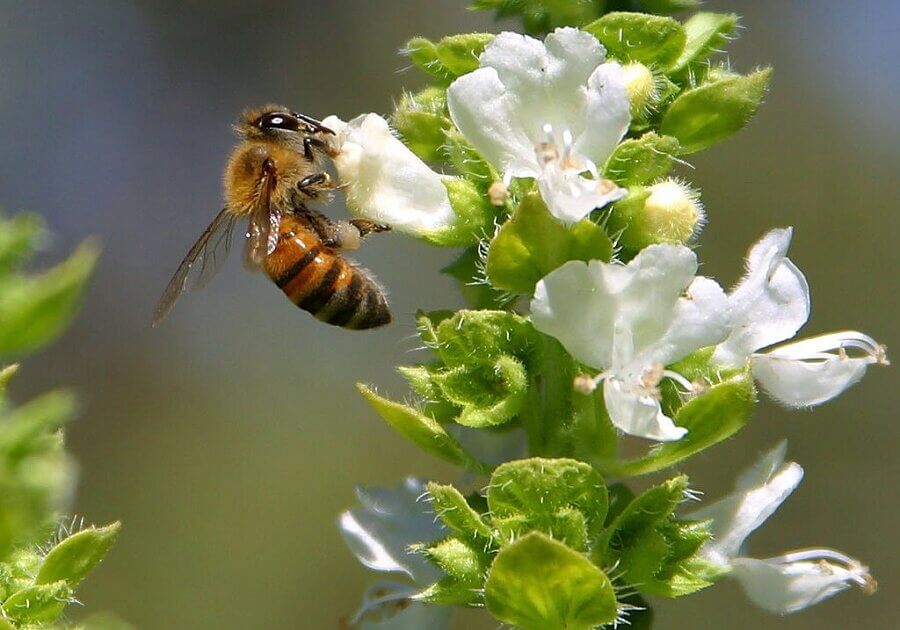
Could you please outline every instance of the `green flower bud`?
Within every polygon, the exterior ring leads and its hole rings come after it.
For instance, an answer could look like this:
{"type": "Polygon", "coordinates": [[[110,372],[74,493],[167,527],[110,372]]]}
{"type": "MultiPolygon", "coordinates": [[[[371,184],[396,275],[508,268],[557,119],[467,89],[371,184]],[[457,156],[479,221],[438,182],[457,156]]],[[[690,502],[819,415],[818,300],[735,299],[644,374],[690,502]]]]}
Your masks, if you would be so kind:
{"type": "Polygon", "coordinates": [[[627,197],[614,205],[609,225],[611,230],[621,230],[620,244],[629,250],[639,250],[653,243],[688,243],[699,233],[705,221],[705,214],[697,192],[684,183],[674,179],[668,179],[647,187],[640,186],[631,188],[627,197]]]}

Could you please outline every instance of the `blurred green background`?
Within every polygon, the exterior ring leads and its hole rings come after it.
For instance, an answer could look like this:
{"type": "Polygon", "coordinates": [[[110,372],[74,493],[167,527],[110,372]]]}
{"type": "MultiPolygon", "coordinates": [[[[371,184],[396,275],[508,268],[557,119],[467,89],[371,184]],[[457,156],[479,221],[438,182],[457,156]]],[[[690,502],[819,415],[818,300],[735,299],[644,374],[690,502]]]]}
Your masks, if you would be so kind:
{"type": "MultiPolygon", "coordinates": [[[[487,14],[466,12],[467,0],[207,1],[43,1],[0,4],[0,200],[9,213],[30,208],[44,214],[57,235],[51,258],[90,234],[101,237],[105,252],[83,312],[65,339],[26,364],[12,392],[19,400],[60,383],[80,392],[84,411],[70,431],[70,444],[83,469],[75,509],[97,523],[120,518],[126,523],[118,545],[78,594],[91,610],[112,609],[141,628],[331,628],[357,605],[363,586],[375,578],[346,552],[335,526],[336,515],[354,502],[353,484],[393,484],[409,473],[452,482],[458,473],[417,452],[380,422],[354,390],[355,381],[373,382],[397,396],[406,393],[391,368],[425,358],[414,348],[414,310],[461,307],[454,285],[436,271],[454,255],[391,234],[373,239],[358,257],[390,287],[397,323],[378,332],[355,334],[326,327],[289,305],[267,280],[246,273],[233,260],[208,290],[184,298],[161,330],[148,327],[154,303],[178,261],[220,207],[220,169],[234,140],[227,128],[244,106],[276,99],[315,116],[389,110],[400,91],[424,82],[396,52],[409,36],[500,29],[487,14]]],[[[805,2],[709,0],[706,9],[741,13],[747,28],[729,56],[737,70],[772,64],[776,70],[772,92],[756,121],[735,139],[698,156],[679,174],[702,188],[710,223],[702,239],[703,272],[729,284],[739,278],[745,248],[772,226],[796,226],[792,257],[811,281],[814,310],[806,334],[856,327],[899,349],[895,312],[899,306],[897,181],[900,174],[900,77],[898,73],[900,6],[895,0],[805,2]]],[[[789,413],[766,401],[738,439],[714,448],[683,467],[709,498],[719,496],[758,452],[787,436],[791,457],[805,466],[808,479],[752,542],[751,552],[760,557],[807,545],[831,545],[869,561],[882,589],[870,599],[854,591],[781,621],[754,609],[730,582],[681,601],[656,601],[658,628],[895,628],[900,564],[898,552],[896,373],[873,369],[867,379],[839,399],[812,412],[789,413]]],[[[476,613],[461,617],[459,628],[494,628],[498,624],[476,613]]]]}

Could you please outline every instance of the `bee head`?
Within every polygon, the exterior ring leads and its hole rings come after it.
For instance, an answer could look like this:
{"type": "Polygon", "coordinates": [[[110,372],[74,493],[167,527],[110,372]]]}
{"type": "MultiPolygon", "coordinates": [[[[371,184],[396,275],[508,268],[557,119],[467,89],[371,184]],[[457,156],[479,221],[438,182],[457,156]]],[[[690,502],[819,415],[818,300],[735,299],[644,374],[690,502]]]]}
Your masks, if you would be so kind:
{"type": "Polygon", "coordinates": [[[245,139],[284,139],[288,140],[298,137],[315,134],[333,134],[334,132],[326,127],[319,121],[311,117],[292,111],[285,107],[277,105],[267,105],[257,108],[249,109],[244,111],[235,127],[238,135],[245,139]]]}

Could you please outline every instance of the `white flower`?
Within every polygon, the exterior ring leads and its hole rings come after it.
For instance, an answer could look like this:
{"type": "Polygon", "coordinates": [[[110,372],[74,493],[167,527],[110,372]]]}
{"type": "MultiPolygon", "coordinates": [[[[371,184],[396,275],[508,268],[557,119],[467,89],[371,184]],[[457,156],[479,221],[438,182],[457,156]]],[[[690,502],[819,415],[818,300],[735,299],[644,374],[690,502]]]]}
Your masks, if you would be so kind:
{"type": "Polygon", "coordinates": [[[866,567],[856,560],[840,552],[829,549],[808,549],[760,560],[739,555],[745,539],[774,513],[799,484],[803,476],[803,469],[794,462],[784,463],[787,442],[782,442],[738,478],[734,493],[689,515],[691,519],[712,520],[711,531],[714,537],[701,548],[700,553],[709,561],[720,566],[739,582],[750,600],[755,604],[771,612],[784,614],[802,610],[855,584],[867,592],[872,592],[876,586],[866,567]]]}
{"type": "Polygon", "coordinates": [[[401,584],[392,582],[375,584],[365,592],[363,604],[351,620],[351,627],[391,630],[415,630],[426,627],[438,630],[450,627],[449,608],[416,602],[410,598],[443,575],[421,555],[410,552],[410,546],[416,543],[426,543],[446,536],[446,530],[420,500],[426,491],[424,482],[408,477],[398,488],[356,488],[361,506],[344,512],[339,519],[342,538],[363,565],[378,571],[404,573],[413,579],[414,585],[401,584]]]}
{"type": "Polygon", "coordinates": [[[544,42],[520,34],[503,32],[492,41],[481,55],[479,69],[454,80],[447,93],[450,115],[457,127],[486,160],[502,172],[507,184],[512,177],[535,178],[551,213],[560,220],[569,223],[578,222],[594,209],[621,198],[625,193],[608,180],[601,179],[598,167],[604,164],[626,132],[630,122],[630,106],[624,73],[618,63],[605,61],[605,50],[594,36],[573,28],[559,28],[547,36],[544,42]]]}
{"type": "Polygon", "coordinates": [[[753,375],[767,393],[787,406],[800,407],[820,404],[836,396],[861,379],[869,364],[888,364],[884,347],[868,336],[855,331],[837,332],[783,345],[762,353],[756,351],[776,343],[792,338],[806,322],[810,313],[809,288],[804,275],[786,256],[792,234],[791,228],[772,230],[750,249],[747,260],[747,273],[728,297],[735,329],[716,350],[713,360],[721,365],[741,366],[749,359],[753,375]]]}
{"type": "Polygon", "coordinates": [[[602,372],[593,383],[603,383],[605,403],[612,422],[620,429],[629,434],[661,441],[679,440],[687,430],[677,426],[661,410],[657,386],[663,378],[671,378],[689,392],[693,386],[681,375],[663,368],[700,348],[718,343],[729,333],[727,298],[719,285],[706,277],[696,277],[697,259],[692,250],[680,245],[663,244],[646,247],[629,264],[571,261],[552,272],[538,283],[531,305],[532,319],[537,329],[558,339],[574,358],[602,372]]]}
{"type": "Polygon", "coordinates": [[[376,222],[389,225],[395,230],[422,236],[450,226],[456,217],[449,200],[443,176],[433,171],[394,135],[384,118],[375,114],[364,114],[346,123],[334,116],[325,119],[322,124],[335,132],[333,143],[337,153],[334,162],[340,182],[346,192],[348,205],[355,214],[376,222]]]}

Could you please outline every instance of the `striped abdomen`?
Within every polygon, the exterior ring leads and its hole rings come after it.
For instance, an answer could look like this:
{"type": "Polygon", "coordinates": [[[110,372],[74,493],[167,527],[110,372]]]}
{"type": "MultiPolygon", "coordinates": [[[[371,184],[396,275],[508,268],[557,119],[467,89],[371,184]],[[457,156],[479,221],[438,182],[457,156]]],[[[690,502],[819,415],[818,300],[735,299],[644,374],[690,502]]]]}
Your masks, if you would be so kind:
{"type": "Polygon", "coordinates": [[[364,270],[354,265],[323,244],[318,235],[300,218],[286,213],[282,219],[278,244],[275,249],[265,260],[265,269],[268,275],[295,304],[326,323],[350,329],[367,329],[381,326],[391,322],[390,311],[382,289],[364,270]]]}

